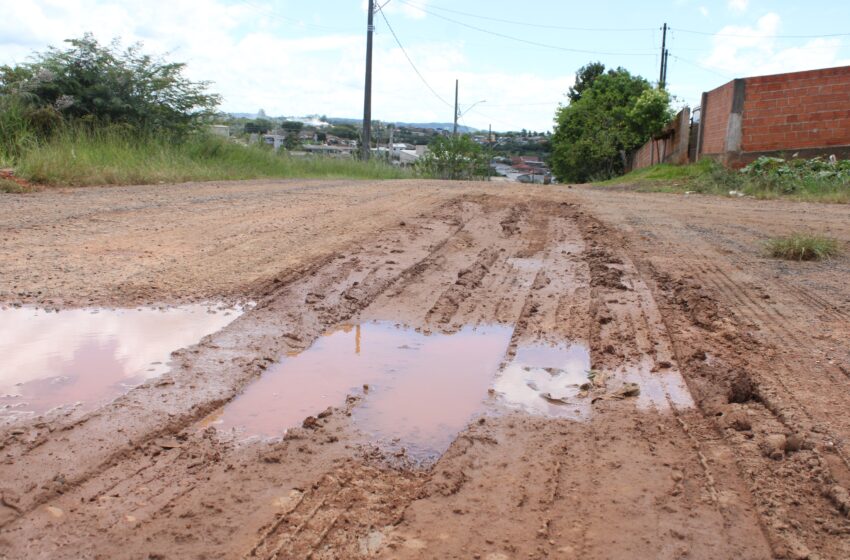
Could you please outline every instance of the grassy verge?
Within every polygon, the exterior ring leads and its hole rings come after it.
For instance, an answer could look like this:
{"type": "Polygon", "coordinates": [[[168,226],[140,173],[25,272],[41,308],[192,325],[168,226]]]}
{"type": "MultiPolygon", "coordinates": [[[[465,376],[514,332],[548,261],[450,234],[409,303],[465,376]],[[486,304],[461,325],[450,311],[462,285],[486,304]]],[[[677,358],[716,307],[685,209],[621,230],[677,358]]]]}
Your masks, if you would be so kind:
{"type": "Polygon", "coordinates": [[[199,134],[177,141],[149,136],[139,136],[113,127],[93,131],[77,130],[64,131],[38,146],[22,151],[14,160],[16,175],[34,183],[69,186],[142,184],[213,180],[231,180],[261,178],[322,178],[395,179],[412,177],[414,173],[378,161],[362,162],[357,160],[326,157],[295,158],[277,154],[261,146],[243,146],[217,137],[199,134]]]}
{"type": "Polygon", "coordinates": [[[850,180],[845,176],[803,169],[797,172],[793,161],[783,167],[792,169],[788,174],[771,170],[765,171],[754,165],[751,170],[744,172],[728,169],[708,159],[703,159],[699,163],[681,166],[662,164],[634,171],[620,177],[596,184],[604,186],[627,186],[642,192],[652,192],[697,193],[724,196],[749,196],[762,199],[781,198],[804,201],[839,203],[850,203],[850,180]]]}
{"type": "Polygon", "coordinates": [[[827,237],[803,233],[795,233],[785,237],[773,238],[767,241],[767,250],[771,257],[789,260],[804,261],[825,260],[837,255],[839,251],[837,241],[827,237]]]}

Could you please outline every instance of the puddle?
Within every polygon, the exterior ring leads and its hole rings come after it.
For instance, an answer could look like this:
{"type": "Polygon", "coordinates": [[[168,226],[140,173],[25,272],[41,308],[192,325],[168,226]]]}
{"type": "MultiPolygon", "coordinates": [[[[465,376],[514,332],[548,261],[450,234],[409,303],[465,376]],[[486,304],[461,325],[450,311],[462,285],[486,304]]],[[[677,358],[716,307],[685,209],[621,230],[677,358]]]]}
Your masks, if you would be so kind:
{"type": "Polygon", "coordinates": [[[559,417],[585,418],[590,414],[589,399],[577,399],[580,385],[588,382],[588,373],[591,368],[589,351],[585,346],[578,344],[555,344],[536,343],[519,346],[513,360],[505,366],[493,384],[493,389],[505,405],[535,414],[559,417]],[[569,404],[557,403],[555,399],[566,399],[569,404]],[[547,399],[542,395],[548,395],[552,399],[547,399]]]}
{"type": "Polygon", "coordinates": [[[646,359],[637,366],[626,368],[622,375],[625,382],[637,383],[641,390],[637,398],[638,409],[645,410],[652,409],[660,411],[670,411],[671,405],[677,409],[690,408],[694,407],[695,403],[680,372],[675,368],[661,369],[652,372],[653,363],[652,359],[646,359]]]}
{"type": "Polygon", "coordinates": [[[365,397],[353,412],[354,424],[374,441],[405,448],[409,457],[424,460],[441,454],[480,408],[510,340],[512,329],[504,326],[467,327],[454,334],[425,334],[387,322],[374,322],[337,329],[321,337],[307,350],[297,355],[285,357],[208,422],[221,430],[233,430],[242,437],[281,437],[289,427],[299,426],[305,417],[343,403],[347,394],[362,392],[364,383],[370,385],[365,397]]]}
{"type": "Polygon", "coordinates": [[[81,309],[53,312],[27,307],[0,310],[0,388],[0,415],[39,414],[60,406],[80,403],[84,409],[92,409],[99,403],[115,398],[141,382],[167,371],[171,352],[197,342],[205,336],[221,329],[240,314],[240,310],[198,304],[163,309],[81,309]]]}

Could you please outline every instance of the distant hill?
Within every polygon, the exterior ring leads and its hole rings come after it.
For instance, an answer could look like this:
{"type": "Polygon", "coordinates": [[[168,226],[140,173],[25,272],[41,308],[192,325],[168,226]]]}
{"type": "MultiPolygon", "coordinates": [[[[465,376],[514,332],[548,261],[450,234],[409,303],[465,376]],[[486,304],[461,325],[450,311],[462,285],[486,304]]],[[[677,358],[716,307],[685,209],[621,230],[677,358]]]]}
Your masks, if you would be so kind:
{"type": "MultiPolygon", "coordinates": [[[[427,129],[440,129],[451,130],[454,124],[450,122],[446,123],[432,122],[424,123],[402,122],[395,122],[394,125],[398,127],[420,128],[427,129]]],[[[355,118],[335,118],[328,118],[326,121],[332,124],[352,124],[359,125],[363,119],[355,118]]],[[[247,118],[252,119],[256,118],[256,113],[228,113],[237,118],[247,118]]],[[[458,131],[464,133],[473,133],[479,130],[469,126],[458,125],[458,131]]],[[[268,117],[276,120],[282,117],[268,117]]]]}

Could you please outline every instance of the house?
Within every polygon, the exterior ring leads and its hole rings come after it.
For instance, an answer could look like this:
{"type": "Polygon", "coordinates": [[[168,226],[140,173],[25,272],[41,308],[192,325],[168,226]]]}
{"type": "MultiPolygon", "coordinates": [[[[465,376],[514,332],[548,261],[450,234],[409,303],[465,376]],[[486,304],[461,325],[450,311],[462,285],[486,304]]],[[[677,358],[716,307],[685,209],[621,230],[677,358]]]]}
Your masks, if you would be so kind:
{"type": "Polygon", "coordinates": [[[210,125],[209,129],[212,134],[218,136],[228,138],[230,135],[230,127],[227,125],[210,125]]]}
{"type": "Polygon", "coordinates": [[[273,146],[274,149],[277,150],[284,146],[287,136],[279,134],[266,134],[262,136],[263,141],[265,144],[273,146]]]}

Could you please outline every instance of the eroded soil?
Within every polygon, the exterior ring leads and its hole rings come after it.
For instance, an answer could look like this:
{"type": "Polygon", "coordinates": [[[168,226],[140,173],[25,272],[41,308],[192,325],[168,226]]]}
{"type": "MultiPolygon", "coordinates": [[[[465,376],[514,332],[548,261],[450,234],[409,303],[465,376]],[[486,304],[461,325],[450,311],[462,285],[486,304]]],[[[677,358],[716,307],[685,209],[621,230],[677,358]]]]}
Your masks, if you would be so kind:
{"type": "Polygon", "coordinates": [[[372,183],[289,181],[91,189],[3,196],[0,212],[0,297],[5,304],[31,304],[58,308],[215,300],[256,301],[256,305],[219,331],[172,355],[172,369],[94,411],[62,410],[0,427],[0,557],[9,558],[666,558],[850,558],[850,466],[846,444],[850,431],[850,260],[845,256],[826,263],[787,263],[765,259],[760,245],[767,236],[807,228],[850,241],[850,212],[844,207],[601,191],[588,188],[505,186],[412,181],[372,183]],[[351,391],[275,440],[246,439],[214,422],[283,357],[302,353],[324,334],[359,324],[395,324],[419,333],[449,336],[475,329],[510,329],[493,383],[445,450],[416,455],[404,443],[372,440],[358,419],[381,394],[378,386],[351,391]],[[585,348],[593,375],[569,396],[549,394],[543,407],[510,391],[512,375],[532,375],[539,348],[585,348]]]}

